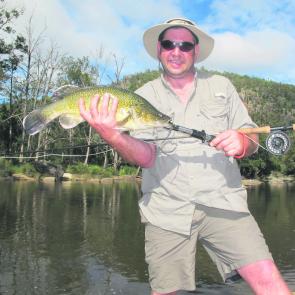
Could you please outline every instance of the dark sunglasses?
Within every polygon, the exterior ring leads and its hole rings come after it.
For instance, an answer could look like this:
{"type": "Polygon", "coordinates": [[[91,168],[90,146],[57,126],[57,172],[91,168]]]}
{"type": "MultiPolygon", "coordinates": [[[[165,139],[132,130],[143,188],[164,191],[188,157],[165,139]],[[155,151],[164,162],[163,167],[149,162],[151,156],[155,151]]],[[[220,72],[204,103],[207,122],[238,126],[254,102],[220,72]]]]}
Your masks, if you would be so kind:
{"type": "Polygon", "coordinates": [[[162,40],[160,43],[162,48],[164,48],[166,50],[172,50],[176,48],[177,47],[183,52],[188,52],[192,50],[195,46],[195,44],[191,42],[186,41],[182,42],[178,42],[169,40],[162,40]]]}

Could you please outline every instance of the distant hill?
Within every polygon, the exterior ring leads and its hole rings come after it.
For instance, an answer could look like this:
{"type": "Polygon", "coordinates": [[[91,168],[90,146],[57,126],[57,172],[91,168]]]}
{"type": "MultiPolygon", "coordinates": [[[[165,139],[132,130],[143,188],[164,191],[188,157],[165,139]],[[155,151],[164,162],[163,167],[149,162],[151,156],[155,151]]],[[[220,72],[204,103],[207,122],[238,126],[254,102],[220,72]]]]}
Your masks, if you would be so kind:
{"type": "MultiPolygon", "coordinates": [[[[236,88],[241,97],[247,105],[249,112],[254,120],[259,125],[288,125],[295,121],[295,85],[285,84],[247,76],[233,73],[225,72],[209,71],[201,67],[200,71],[203,71],[221,75],[229,78],[236,88]]],[[[128,76],[125,77],[121,83],[123,87],[133,91],[140,87],[147,82],[156,78],[160,75],[159,71],[151,71],[150,70],[143,72],[128,76]]]]}

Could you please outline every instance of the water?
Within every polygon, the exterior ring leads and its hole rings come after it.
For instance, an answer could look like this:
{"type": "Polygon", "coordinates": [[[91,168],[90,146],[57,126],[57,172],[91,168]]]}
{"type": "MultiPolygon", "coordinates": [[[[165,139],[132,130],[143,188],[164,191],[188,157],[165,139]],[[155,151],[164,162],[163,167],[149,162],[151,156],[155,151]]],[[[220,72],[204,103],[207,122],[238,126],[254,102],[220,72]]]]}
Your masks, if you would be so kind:
{"type": "MultiPolygon", "coordinates": [[[[43,294],[58,295],[82,295],[102,295],[123,294],[130,295],[149,294],[147,267],[144,261],[144,228],[140,223],[137,202],[140,195],[138,183],[118,183],[111,185],[76,183],[48,184],[29,182],[17,182],[1,181],[0,187],[0,294],[27,295],[43,294]]],[[[265,236],[271,251],[283,276],[291,288],[295,291],[295,184],[286,184],[272,186],[264,185],[249,188],[249,205],[265,236]]],[[[233,285],[224,285],[215,267],[201,247],[197,255],[197,292],[185,292],[181,294],[236,294],[243,295],[252,293],[243,281],[233,285]]]]}

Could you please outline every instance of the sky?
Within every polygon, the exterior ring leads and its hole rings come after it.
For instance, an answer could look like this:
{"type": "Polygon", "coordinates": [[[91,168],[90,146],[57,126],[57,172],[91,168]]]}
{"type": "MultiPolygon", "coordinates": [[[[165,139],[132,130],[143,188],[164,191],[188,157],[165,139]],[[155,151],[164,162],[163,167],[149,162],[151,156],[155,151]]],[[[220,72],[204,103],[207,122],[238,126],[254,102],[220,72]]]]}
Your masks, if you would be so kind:
{"type": "MultiPolygon", "coordinates": [[[[196,65],[212,70],[226,71],[295,85],[295,0],[150,0],[16,0],[6,0],[6,7],[24,8],[24,13],[15,24],[17,30],[25,33],[29,18],[32,17],[33,32],[37,34],[45,30],[48,42],[54,42],[59,49],[66,53],[75,57],[90,56],[94,57],[102,47],[106,56],[110,56],[114,53],[119,61],[124,61],[122,75],[126,75],[144,71],[158,69],[158,62],[150,57],[145,51],[142,40],[142,36],[145,30],[153,26],[175,17],[187,18],[193,21],[201,28],[215,39],[215,45],[212,54],[204,61],[196,65]]],[[[113,60],[109,58],[110,65],[113,60]]]]}

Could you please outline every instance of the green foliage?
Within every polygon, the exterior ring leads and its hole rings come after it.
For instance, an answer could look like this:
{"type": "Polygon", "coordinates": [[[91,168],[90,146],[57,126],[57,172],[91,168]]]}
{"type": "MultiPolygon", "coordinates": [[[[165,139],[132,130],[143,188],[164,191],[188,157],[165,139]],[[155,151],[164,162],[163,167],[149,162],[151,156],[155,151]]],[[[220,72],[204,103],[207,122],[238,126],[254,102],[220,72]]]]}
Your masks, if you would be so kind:
{"type": "Polygon", "coordinates": [[[68,58],[67,56],[62,59],[61,64],[61,70],[58,76],[58,85],[65,85],[70,84],[81,87],[94,86],[98,77],[97,69],[93,66],[92,66],[90,61],[88,57],[84,57],[76,59],[70,56],[68,58]]]}
{"type": "Polygon", "coordinates": [[[7,159],[0,158],[0,177],[4,177],[11,176],[13,172],[13,166],[10,161],[6,160],[7,159]]]}
{"type": "Polygon", "coordinates": [[[17,173],[24,174],[30,177],[34,177],[39,175],[39,172],[37,172],[33,165],[34,164],[29,163],[26,163],[22,164],[15,166],[12,167],[12,171],[13,173],[17,173]]]}
{"type": "Polygon", "coordinates": [[[88,170],[89,171],[88,165],[86,165],[82,163],[80,163],[73,165],[69,165],[66,170],[66,172],[74,174],[88,174],[88,170]]]}
{"type": "Polygon", "coordinates": [[[153,71],[147,70],[147,71],[142,73],[138,73],[134,75],[127,76],[123,79],[122,84],[125,85],[126,88],[131,91],[134,91],[139,88],[146,83],[150,81],[155,79],[160,76],[160,72],[158,71],[153,71]]]}
{"type": "Polygon", "coordinates": [[[26,175],[30,177],[35,177],[39,175],[39,174],[31,163],[17,164],[13,164],[12,162],[2,158],[0,158],[0,177],[4,177],[11,176],[14,174],[22,174],[26,175]]]}
{"type": "Polygon", "coordinates": [[[121,166],[119,171],[119,175],[121,176],[130,175],[135,175],[137,174],[137,170],[138,170],[136,167],[124,165],[125,166],[121,166]]]}
{"type": "Polygon", "coordinates": [[[282,161],[281,168],[282,173],[285,175],[295,175],[295,150],[294,148],[290,150],[289,150],[287,154],[284,157],[282,161]]]}
{"type": "MultiPolygon", "coordinates": [[[[0,8],[0,82],[7,80],[9,78],[8,74],[16,70],[23,56],[21,54],[27,51],[27,47],[25,43],[25,39],[20,35],[15,36],[15,32],[12,27],[13,21],[21,15],[22,11],[16,9],[6,10],[5,5],[1,5],[0,8]]],[[[0,90],[2,90],[2,87],[0,83],[0,90]]],[[[0,3],[5,1],[1,0],[0,3]]]]}
{"type": "Polygon", "coordinates": [[[100,166],[91,164],[87,165],[86,165],[82,163],[76,163],[78,164],[70,165],[67,167],[66,172],[74,174],[87,175],[91,175],[91,176],[100,178],[107,177],[111,177],[115,175],[116,175],[115,171],[113,167],[104,168],[100,166]]]}

